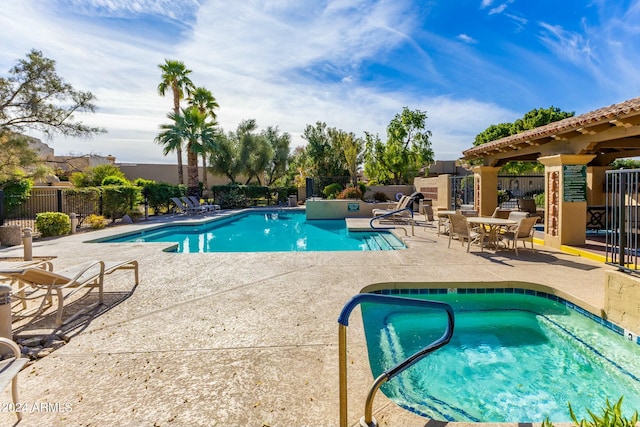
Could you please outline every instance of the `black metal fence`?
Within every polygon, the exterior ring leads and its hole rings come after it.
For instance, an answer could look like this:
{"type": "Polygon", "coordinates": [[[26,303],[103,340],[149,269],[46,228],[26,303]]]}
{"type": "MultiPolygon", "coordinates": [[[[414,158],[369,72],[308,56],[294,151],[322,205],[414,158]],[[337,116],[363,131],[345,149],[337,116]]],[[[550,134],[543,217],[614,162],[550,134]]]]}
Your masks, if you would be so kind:
{"type": "Polygon", "coordinates": [[[459,209],[461,205],[465,204],[474,205],[474,177],[473,173],[468,175],[460,176],[451,176],[450,180],[451,196],[451,204],[450,208],[453,210],[459,209]]]}
{"type": "Polygon", "coordinates": [[[102,197],[99,191],[76,192],[58,188],[33,188],[29,197],[24,201],[11,200],[9,195],[0,189],[0,225],[16,225],[22,228],[29,227],[33,229],[37,213],[47,212],[59,212],[67,214],[74,213],[78,215],[79,223],[87,216],[91,214],[102,215],[103,211],[102,197]]]}
{"type": "Polygon", "coordinates": [[[498,176],[498,190],[506,194],[505,200],[500,203],[500,207],[506,209],[515,209],[519,207],[518,200],[523,199],[532,199],[537,195],[545,192],[545,178],[542,172],[537,174],[516,175],[514,174],[502,174],[498,176]]]}
{"type": "MultiPolygon", "coordinates": [[[[518,209],[518,200],[523,199],[530,199],[539,194],[544,193],[545,189],[544,179],[544,173],[534,174],[519,175],[513,174],[502,174],[498,176],[497,190],[502,192],[506,197],[499,202],[500,207],[506,209],[518,209]]],[[[474,174],[462,176],[452,176],[451,179],[452,204],[451,209],[457,209],[463,204],[474,204],[474,174]]]]}
{"type": "Polygon", "coordinates": [[[640,269],[638,265],[639,236],[638,238],[640,211],[639,199],[640,183],[640,168],[631,170],[615,170],[606,172],[606,189],[607,195],[605,211],[606,223],[606,254],[607,264],[614,265],[625,271],[636,272],[640,269]]]}

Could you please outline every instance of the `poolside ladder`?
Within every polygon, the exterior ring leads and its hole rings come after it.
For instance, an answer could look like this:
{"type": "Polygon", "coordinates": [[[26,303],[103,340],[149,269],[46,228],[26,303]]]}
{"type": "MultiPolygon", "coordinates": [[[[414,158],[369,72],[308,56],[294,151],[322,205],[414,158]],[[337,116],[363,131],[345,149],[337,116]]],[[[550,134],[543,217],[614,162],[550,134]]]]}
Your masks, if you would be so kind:
{"type": "MultiPolygon", "coordinates": [[[[414,226],[415,222],[413,218],[414,216],[413,209],[410,207],[406,207],[404,208],[389,212],[385,214],[375,217],[370,220],[370,228],[378,230],[386,230],[397,229],[398,227],[374,227],[374,221],[393,216],[404,211],[409,211],[411,215],[411,219],[409,221],[411,226],[412,236],[415,236],[414,230],[414,226]]],[[[405,228],[399,228],[405,232],[405,236],[409,236],[405,228]]]]}
{"type": "Polygon", "coordinates": [[[384,372],[376,379],[368,394],[365,404],[365,414],[360,420],[360,425],[364,427],[378,427],[377,421],[372,415],[374,398],[377,391],[384,383],[390,380],[429,354],[447,344],[453,336],[454,324],[454,315],[452,307],[447,303],[419,299],[367,293],[361,293],[351,298],[343,308],[338,319],[339,327],[339,375],[340,427],[347,427],[348,423],[347,404],[347,338],[346,331],[349,317],[354,308],[363,302],[412,306],[440,309],[446,312],[448,321],[446,329],[441,337],[392,368],[384,372]]]}

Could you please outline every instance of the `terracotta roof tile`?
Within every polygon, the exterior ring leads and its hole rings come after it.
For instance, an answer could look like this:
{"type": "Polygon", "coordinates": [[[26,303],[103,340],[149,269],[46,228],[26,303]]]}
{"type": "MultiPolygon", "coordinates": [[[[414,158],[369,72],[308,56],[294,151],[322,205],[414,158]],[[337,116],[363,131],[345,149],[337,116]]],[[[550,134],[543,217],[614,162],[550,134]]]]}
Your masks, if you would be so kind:
{"type": "Polygon", "coordinates": [[[635,112],[640,112],[640,96],[623,102],[598,109],[581,115],[568,118],[503,138],[463,151],[464,156],[469,156],[486,150],[490,148],[496,148],[509,145],[518,142],[545,137],[570,130],[577,129],[586,125],[609,120],[635,112]]]}

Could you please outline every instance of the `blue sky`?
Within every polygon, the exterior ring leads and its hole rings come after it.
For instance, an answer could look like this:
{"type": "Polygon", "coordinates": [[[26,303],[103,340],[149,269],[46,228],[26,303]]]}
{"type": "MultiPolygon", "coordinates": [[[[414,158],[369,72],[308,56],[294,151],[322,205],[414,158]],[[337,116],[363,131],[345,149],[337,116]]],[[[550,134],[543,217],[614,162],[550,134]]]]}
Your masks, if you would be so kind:
{"type": "Polygon", "coordinates": [[[306,125],[320,121],[360,136],[366,131],[384,136],[387,123],[405,107],[427,111],[427,123],[436,159],[447,160],[459,158],[463,150],[471,147],[475,136],[492,124],[513,121],[534,108],[556,107],[579,114],[640,96],[640,0],[595,1],[561,0],[425,0],[246,0],[242,2],[222,0],[21,0],[4,3],[0,23],[0,73],[4,74],[32,48],[57,61],[58,73],[76,88],[93,92],[97,97],[98,114],[79,116],[85,123],[106,128],[108,133],[86,140],[57,137],[48,142],[58,154],[112,154],[118,162],[175,163],[175,154],[164,157],[160,146],[153,141],[172,106],[172,99],[157,94],[160,72],[158,65],[169,59],[182,60],[191,71],[194,84],[210,89],[219,102],[219,124],[226,130],[233,130],[242,119],[255,119],[260,127],[275,126],[292,135],[293,146],[305,144],[300,136],[306,125]]]}

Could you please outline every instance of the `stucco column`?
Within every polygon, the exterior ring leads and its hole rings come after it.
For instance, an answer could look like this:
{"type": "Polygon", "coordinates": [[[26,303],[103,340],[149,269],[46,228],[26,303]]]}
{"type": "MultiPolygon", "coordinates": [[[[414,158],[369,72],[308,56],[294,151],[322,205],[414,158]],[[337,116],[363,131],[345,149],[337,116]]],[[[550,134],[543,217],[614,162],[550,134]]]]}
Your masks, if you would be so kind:
{"type": "Polygon", "coordinates": [[[537,158],[545,167],[545,190],[546,194],[545,207],[545,230],[544,239],[545,245],[558,249],[563,245],[584,245],[586,237],[587,178],[587,165],[596,155],[583,155],[561,154],[537,158]]]}
{"type": "Polygon", "coordinates": [[[606,171],[612,168],[609,166],[589,166],[587,169],[587,202],[588,206],[606,205],[606,171]]]}
{"type": "Polygon", "coordinates": [[[497,188],[499,167],[481,166],[475,166],[470,169],[474,172],[474,206],[481,216],[491,216],[498,205],[498,195],[497,188]]]}

